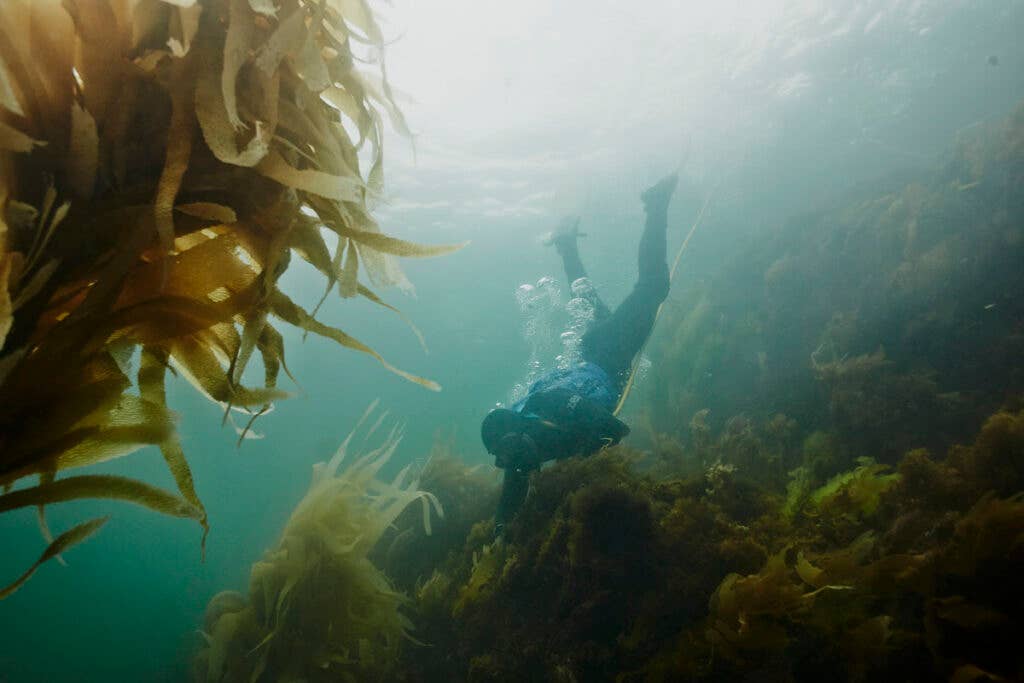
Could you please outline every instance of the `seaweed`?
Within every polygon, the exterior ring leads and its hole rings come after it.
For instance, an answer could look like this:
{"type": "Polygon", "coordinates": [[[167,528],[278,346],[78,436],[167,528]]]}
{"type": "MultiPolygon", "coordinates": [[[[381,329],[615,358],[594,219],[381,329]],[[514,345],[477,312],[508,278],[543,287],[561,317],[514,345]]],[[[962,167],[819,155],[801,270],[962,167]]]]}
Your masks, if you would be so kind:
{"type": "MultiPolygon", "coordinates": [[[[166,404],[164,378],[172,370],[222,407],[227,422],[238,412],[247,420],[239,438],[286,393],[276,385],[286,351],[272,317],[372,357],[406,379],[436,391],[438,384],[394,367],[367,345],[316,318],[281,292],[277,285],[293,254],[309,262],[342,297],[360,296],[397,312],[366,285],[409,287],[394,258],[436,256],[461,246],[421,246],[383,234],[369,212],[383,190],[383,118],[388,117],[399,131],[407,130],[384,76],[383,60],[360,60],[361,50],[380,50],[384,43],[369,7],[362,2],[200,0],[196,2],[11,0],[0,7],[0,259],[0,485],[6,489],[32,474],[47,482],[67,470],[122,456],[144,445],[158,445],[176,482],[179,504],[194,511],[205,536],[209,525],[166,404]],[[241,377],[257,352],[265,369],[262,386],[245,387],[241,377]],[[133,377],[125,360],[141,349],[138,377],[133,377]]],[[[21,490],[19,500],[45,501],[45,485],[21,490]]],[[[98,492],[96,485],[63,491],[88,496],[98,492]]]]}
{"type": "Polygon", "coordinates": [[[1011,398],[1024,393],[1024,376],[1016,360],[1024,348],[1020,325],[1024,311],[1016,294],[1024,284],[1019,266],[1024,245],[1020,232],[1023,104],[1005,121],[977,127],[959,136],[944,162],[927,171],[903,174],[852,191],[816,211],[795,215],[750,236],[748,248],[730,251],[719,268],[673,290],[648,352],[660,369],[643,387],[650,430],[686,439],[686,421],[698,410],[709,409],[720,430],[724,421],[740,414],[757,424],[780,412],[797,421],[802,430],[829,432],[840,440],[849,460],[818,476],[833,476],[863,454],[892,465],[908,450],[923,447],[938,451],[970,437],[980,422],[1011,398]]]}
{"type": "Polygon", "coordinates": [[[430,510],[441,516],[441,504],[403,469],[391,483],[380,480],[376,474],[389,460],[402,438],[394,428],[381,444],[343,468],[355,430],[345,440],[330,461],[315,464],[311,486],[292,513],[276,546],[252,567],[247,596],[228,591],[217,594],[208,604],[203,630],[205,645],[196,653],[193,668],[196,681],[341,680],[387,680],[403,643],[413,641],[413,626],[402,610],[408,601],[371,562],[370,553],[397,518],[415,501],[423,502],[422,524],[429,534],[431,527],[430,510]]]}
{"type": "Polygon", "coordinates": [[[383,535],[370,557],[372,561],[384,571],[397,587],[409,592],[418,590],[424,579],[451,563],[475,524],[490,517],[496,508],[500,487],[500,479],[492,469],[486,466],[467,466],[454,452],[452,442],[437,440],[434,445],[419,475],[420,486],[434,495],[445,510],[445,516],[432,525],[431,533],[427,534],[415,510],[409,509],[402,513],[383,535]]]}
{"type": "MultiPolygon", "coordinates": [[[[587,458],[563,460],[534,474],[529,495],[501,541],[492,542],[493,524],[485,516],[463,537],[447,537],[445,560],[421,567],[411,614],[430,636],[430,649],[403,651],[394,680],[592,680],[596,681],[705,680],[1015,680],[1024,666],[1013,640],[1024,618],[1017,577],[1024,566],[1024,500],[1019,479],[992,490],[1021,443],[1020,413],[1006,410],[989,417],[971,444],[951,446],[941,460],[920,449],[909,451],[893,466],[863,458],[825,480],[813,473],[813,463],[840,445],[834,436],[820,433],[805,441],[802,452],[809,462],[794,471],[791,490],[799,489],[799,501],[739,476],[740,468],[723,463],[729,447],[708,439],[722,457],[699,474],[683,476],[647,466],[647,457],[623,444],[587,458]]],[[[745,448],[746,440],[721,442],[745,448]]]]}

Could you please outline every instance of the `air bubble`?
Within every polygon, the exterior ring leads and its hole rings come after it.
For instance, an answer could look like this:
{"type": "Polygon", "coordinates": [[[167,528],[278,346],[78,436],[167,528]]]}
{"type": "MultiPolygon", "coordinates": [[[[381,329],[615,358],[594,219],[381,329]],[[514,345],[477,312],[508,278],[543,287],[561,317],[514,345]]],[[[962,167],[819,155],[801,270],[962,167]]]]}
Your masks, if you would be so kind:
{"type": "Polygon", "coordinates": [[[534,284],[525,283],[518,286],[514,294],[521,313],[521,334],[529,349],[530,353],[525,369],[525,375],[512,387],[508,403],[513,404],[526,396],[530,388],[545,371],[554,367],[567,370],[581,361],[582,338],[594,320],[597,295],[588,278],[580,278],[571,284],[571,296],[568,302],[562,302],[562,288],[558,281],[549,276],[543,276],[534,284]]]}
{"type": "Polygon", "coordinates": [[[566,305],[566,310],[571,319],[570,323],[574,323],[578,321],[590,322],[593,318],[594,314],[594,307],[591,302],[583,298],[578,297],[570,300],[566,305]]]}
{"type": "Polygon", "coordinates": [[[591,282],[588,277],[582,277],[575,280],[571,283],[571,290],[573,297],[592,299],[596,292],[591,282]]]}

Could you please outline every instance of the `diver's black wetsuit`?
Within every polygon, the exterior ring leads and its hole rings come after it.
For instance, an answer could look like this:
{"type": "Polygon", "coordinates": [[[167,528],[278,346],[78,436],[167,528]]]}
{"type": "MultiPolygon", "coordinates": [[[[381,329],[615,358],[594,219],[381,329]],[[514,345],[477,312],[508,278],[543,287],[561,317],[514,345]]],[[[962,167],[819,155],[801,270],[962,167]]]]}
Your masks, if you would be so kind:
{"type": "MultiPolygon", "coordinates": [[[[638,279],[632,291],[615,310],[611,311],[595,293],[590,297],[594,308],[594,323],[582,339],[579,371],[562,372],[556,381],[539,380],[514,411],[495,410],[485,419],[482,434],[486,447],[496,456],[496,464],[506,470],[496,518],[499,533],[523,501],[528,490],[529,472],[538,468],[541,462],[579,454],[588,455],[606,445],[617,443],[629,429],[614,417],[612,410],[628,379],[634,358],[641,349],[652,329],[658,309],[669,292],[669,273],[666,256],[667,207],[677,180],[673,174],[642,194],[647,218],[638,251],[638,279]],[[595,373],[606,376],[607,389],[589,390],[595,373]],[[573,372],[589,375],[574,383],[573,372]]],[[[577,234],[574,229],[553,239],[570,284],[587,275],[577,249],[577,234]]]]}
{"type": "MultiPolygon", "coordinates": [[[[583,359],[601,367],[614,379],[620,392],[628,378],[634,358],[643,346],[652,329],[658,309],[667,296],[669,289],[669,273],[666,257],[667,208],[669,201],[648,201],[645,227],[638,249],[638,279],[632,291],[611,314],[598,296],[595,302],[595,322],[583,337],[581,347],[583,359]]],[[[586,275],[574,239],[570,249],[557,244],[570,283],[586,275]]]]}

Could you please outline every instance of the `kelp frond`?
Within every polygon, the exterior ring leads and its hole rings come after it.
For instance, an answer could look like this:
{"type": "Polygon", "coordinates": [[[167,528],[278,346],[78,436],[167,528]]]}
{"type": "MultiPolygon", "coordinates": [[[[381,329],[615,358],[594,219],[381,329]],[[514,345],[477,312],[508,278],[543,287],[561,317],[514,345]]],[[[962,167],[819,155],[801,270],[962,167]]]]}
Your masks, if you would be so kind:
{"type": "MultiPolygon", "coordinates": [[[[285,367],[283,338],[274,325],[275,318],[377,358],[387,369],[433,390],[437,384],[392,366],[367,345],[320,321],[277,289],[293,252],[313,264],[342,297],[362,296],[390,308],[368,286],[408,285],[394,257],[434,256],[459,247],[418,245],[383,234],[368,209],[382,189],[383,118],[405,129],[384,76],[383,59],[362,60],[361,51],[382,55],[382,37],[367,3],[332,0],[191,0],[10,0],[0,5],[0,486],[7,488],[29,474],[53,479],[64,470],[121,456],[143,445],[158,445],[175,480],[180,501],[206,530],[206,516],[166,404],[164,376],[171,368],[213,401],[248,415],[239,439],[249,434],[254,419],[287,394],[277,387],[278,372],[285,367]],[[257,353],[265,369],[262,386],[243,386],[244,371],[257,353]],[[136,377],[128,360],[140,357],[136,377]]],[[[42,506],[53,488],[20,489],[19,500],[42,506]]],[[[99,493],[98,480],[75,491],[99,493]]]]}
{"type": "Polygon", "coordinates": [[[13,583],[0,590],[0,599],[5,599],[15,592],[32,576],[39,566],[48,560],[58,556],[67,549],[82,542],[95,533],[108,521],[109,517],[102,517],[82,523],[63,533],[53,540],[35,563],[13,583]]]}

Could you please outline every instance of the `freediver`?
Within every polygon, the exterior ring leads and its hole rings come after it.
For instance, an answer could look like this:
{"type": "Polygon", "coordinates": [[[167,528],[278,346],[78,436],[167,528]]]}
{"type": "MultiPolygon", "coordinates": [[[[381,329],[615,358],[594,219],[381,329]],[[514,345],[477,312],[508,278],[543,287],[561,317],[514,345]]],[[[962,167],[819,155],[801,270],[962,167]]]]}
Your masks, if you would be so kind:
{"type": "MultiPolygon", "coordinates": [[[[633,361],[651,332],[661,303],[667,298],[670,282],[666,253],[667,209],[679,178],[675,172],[641,193],[646,219],[638,250],[638,279],[632,291],[613,312],[590,287],[589,299],[594,309],[594,321],[581,339],[581,360],[570,368],[550,370],[530,386],[527,396],[509,408],[493,409],[482,421],[481,436],[487,451],[495,457],[495,465],[504,470],[504,481],[496,515],[495,534],[499,538],[527,495],[530,473],[539,469],[543,462],[579,455],[586,456],[620,442],[630,428],[614,416],[615,409],[631,373],[633,361]]],[[[549,241],[560,255],[569,284],[587,276],[578,251],[578,220],[558,230],[549,241]]]]}

